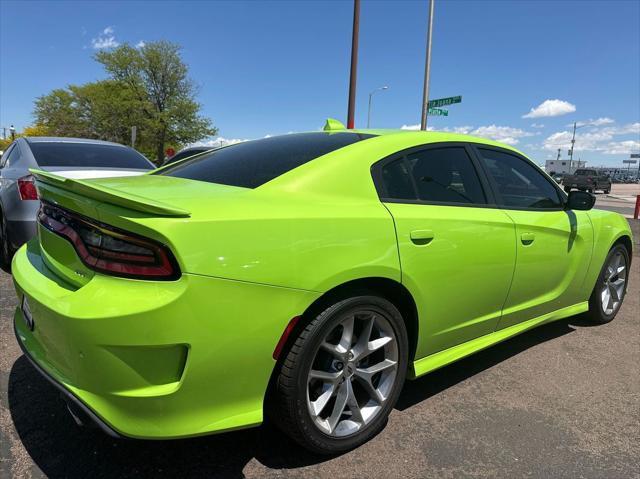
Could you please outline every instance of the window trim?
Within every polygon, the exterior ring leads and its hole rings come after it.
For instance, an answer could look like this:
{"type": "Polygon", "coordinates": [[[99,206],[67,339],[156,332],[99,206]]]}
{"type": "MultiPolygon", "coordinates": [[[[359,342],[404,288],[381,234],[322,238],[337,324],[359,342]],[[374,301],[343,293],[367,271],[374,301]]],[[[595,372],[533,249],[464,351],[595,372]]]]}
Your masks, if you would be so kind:
{"type": "Polygon", "coordinates": [[[0,169],[4,168],[10,155],[17,146],[17,142],[12,142],[9,146],[4,152],[1,159],[0,160],[0,169]]]}
{"type": "Polygon", "coordinates": [[[371,166],[371,174],[374,185],[379,198],[382,203],[391,203],[425,205],[465,207],[478,208],[498,208],[485,171],[481,167],[475,153],[467,142],[453,142],[435,142],[415,146],[401,150],[379,160],[371,166]],[[384,166],[397,160],[402,160],[406,162],[406,157],[412,153],[435,149],[449,148],[462,147],[465,151],[477,176],[482,191],[485,197],[485,203],[470,203],[444,202],[418,199],[417,187],[413,175],[409,174],[409,179],[413,188],[416,199],[400,199],[387,197],[382,178],[382,170],[384,166]]]}
{"type": "Polygon", "coordinates": [[[496,146],[479,143],[474,143],[470,145],[473,152],[479,165],[487,179],[497,206],[500,209],[506,210],[523,211],[550,212],[564,211],[567,203],[567,195],[558,185],[554,180],[547,175],[530,159],[512,150],[496,146]],[[482,155],[479,149],[486,149],[513,156],[529,164],[554,188],[558,195],[561,204],[559,207],[551,208],[517,207],[505,205],[496,182],[487,169],[481,159],[482,155]]]}

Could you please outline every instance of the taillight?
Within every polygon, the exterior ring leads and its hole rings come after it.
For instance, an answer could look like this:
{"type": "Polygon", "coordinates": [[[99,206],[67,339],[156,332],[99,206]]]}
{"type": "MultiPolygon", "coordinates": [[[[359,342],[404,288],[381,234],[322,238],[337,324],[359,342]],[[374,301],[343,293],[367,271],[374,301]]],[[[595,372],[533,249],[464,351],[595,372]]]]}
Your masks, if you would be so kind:
{"type": "Polygon", "coordinates": [[[19,195],[21,200],[38,200],[38,193],[35,184],[35,180],[32,175],[28,175],[18,179],[17,183],[19,195]]]}
{"type": "Polygon", "coordinates": [[[167,247],[154,241],[87,218],[46,202],[42,201],[38,216],[39,222],[46,228],[69,241],[84,264],[91,269],[108,274],[125,277],[143,279],[170,280],[180,277],[180,271],[174,256],[167,247]]]}

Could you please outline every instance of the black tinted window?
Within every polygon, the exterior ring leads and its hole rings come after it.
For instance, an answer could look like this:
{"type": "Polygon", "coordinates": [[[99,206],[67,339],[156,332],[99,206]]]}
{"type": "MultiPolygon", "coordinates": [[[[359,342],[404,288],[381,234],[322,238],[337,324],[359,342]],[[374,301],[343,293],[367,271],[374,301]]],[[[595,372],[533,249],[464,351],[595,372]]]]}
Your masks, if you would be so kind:
{"type": "Polygon", "coordinates": [[[557,208],[561,206],[562,202],[557,190],[547,178],[535,167],[525,160],[514,155],[494,150],[480,148],[481,158],[495,182],[501,199],[501,205],[516,208],[557,208]]]}
{"type": "Polygon", "coordinates": [[[405,157],[387,164],[382,169],[382,180],[385,198],[393,199],[418,199],[430,202],[465,204],[483,204],[487,202],[475,169],[464,147],[444,147],[427,149],[411,153],[405,157]]]}
{"type": "Polygon", "coordinates": [[[383,194],[384,198],[413,200],[417,199],[415,190],[412,184],[411,180],[405,159],[402,158],[386,164],[382,168],[381,172],[384,191],[383,194]]]}
{"type": "Polygon", "coordinates": [[[193,159],[171,166],[156,173],[171,176],[241,187],[255,188],[293,169],[330,152],[373,136],[353,133],[332,133],[316,132],[308,133],[292,134],[250,141],[215,150],[193,159]]]}
{"type": "Polygon", "coordinates": [[[463,147],[447,147],[428,149],[407,155],[407,161],[416,185],[419,199],[428,201],[465,204],[466,203],[485,204],[486,200],[477,174],[470,158],[463,147]]]}
{"type": "Polygon", "coordinates": [[[179,152],[172,157],[167,160],[166,164],[173,163],[188,157],[193,156],[212,149],[211,147],[206,147],[208,148],[202,147],[204,148],[194,148],[187,150],[179,152]]]}
{"type": "Polygon", "coordinates": [[[31,142],[29,145],[38,165],[48,167],[77,167],[110,168],[152,169],[153,165],[138,152],[130,148],[103,144],[60,142],[31,142]]]}

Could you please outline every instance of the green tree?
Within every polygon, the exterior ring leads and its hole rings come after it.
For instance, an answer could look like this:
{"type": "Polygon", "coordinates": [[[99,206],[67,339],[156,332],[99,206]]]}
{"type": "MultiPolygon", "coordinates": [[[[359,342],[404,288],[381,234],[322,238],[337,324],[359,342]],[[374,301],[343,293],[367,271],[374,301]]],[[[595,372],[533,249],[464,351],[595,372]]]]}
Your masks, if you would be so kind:
{"type": "Polygon", "coordinates": [[[125,144],[130,144],[132,125],[137,127],[136,149],[161,163],[166,146],[177,148],[217,133],[210,120],[199,115],[201,106],[195,99],[195,88],[187,75],[187,67],[180,57],[178,46],[165,42],[154,42],[138,50],[126,44],[111,51],[102,51],[96,55],[96,59],[103,64],[110,78],[81,85],[71,85],[66,88],[56,89],[36,100],[34,111],[36,122],[54,136],[69,136],[107,140],[125,144]]]}
{"type": "Polygon", "coordinates": [[[201,106],[195,99],[196,89],[193,83],[188,77],[188,69],[180,55],[180,47],[167,41],[149,42],[141,48],[134,48],[126,44],[120,46],[112,50],[104,50],[97,53],[94,58],[103,65],[114,81],[127,86],[137,101],[137,105],[144,118],[144,130],[154,144],[156,160],[160,163],[164,156],[165,145],[190,143],[217,133],[217,129],[213,127],[210,120],[198,115],[201,106]]]}

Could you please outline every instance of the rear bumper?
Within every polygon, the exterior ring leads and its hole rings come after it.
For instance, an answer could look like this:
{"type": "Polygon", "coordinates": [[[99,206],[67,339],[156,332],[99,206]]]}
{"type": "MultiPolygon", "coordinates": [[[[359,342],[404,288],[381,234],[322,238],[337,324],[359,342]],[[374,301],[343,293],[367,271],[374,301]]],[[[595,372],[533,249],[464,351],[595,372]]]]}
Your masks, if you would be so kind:
{"type": "Polygon", "coordinates": [[[37,232],[35,219],[21,220],[11,220],[7,219],[7,232],[11,246],[15,250],[16,250],[35,236],[37,232]]]}
{"type": "MultiPolygon", "coordinates": [[[[80,400],[75,396],[46,371],[31,357],[29,352],[24,346],[22,341],[19,336],[16,328],[14,326],[14,332],[18,343],[24,355],[34,368],[39,373],[52,385],[60,392],[67,402],[73,404],[85,417],[106,434],[115,438],[119,438],[123,437],[117,433],[80,400]]],[[[21,314],[17,310],[15,314],[21,314]]]]}
{"type": "Polygon", "coordinates": [[[275,361],[270,357],[290,318],[301,313],[319,294],[310,292],[185,274],[177,281],[163,282],[142,281],[96,275],[82,287],[72,286],[51,272],[42,261],[37,241],[31,241],[14,256],[12,270],[18,298],[26,297],[35,324],[32,331],[25,321],[19,306],[13,319],[17,339],[28,358],[68,397],[105,430],[121,436],[156,439],[192,436],[256,425],[262,421],[264,396],[275,361]]]}

